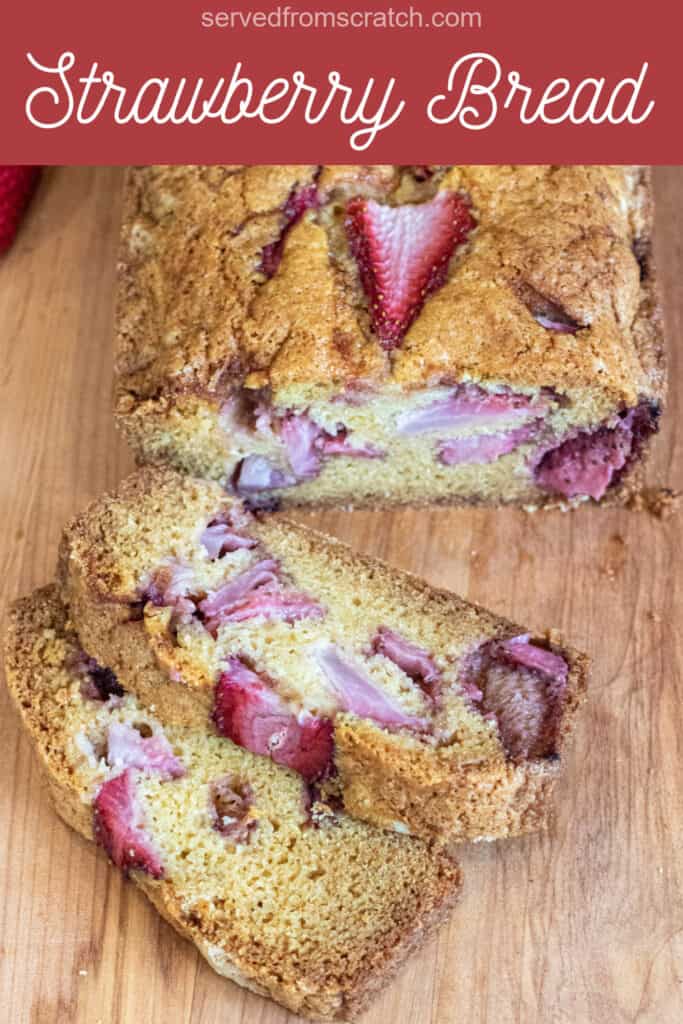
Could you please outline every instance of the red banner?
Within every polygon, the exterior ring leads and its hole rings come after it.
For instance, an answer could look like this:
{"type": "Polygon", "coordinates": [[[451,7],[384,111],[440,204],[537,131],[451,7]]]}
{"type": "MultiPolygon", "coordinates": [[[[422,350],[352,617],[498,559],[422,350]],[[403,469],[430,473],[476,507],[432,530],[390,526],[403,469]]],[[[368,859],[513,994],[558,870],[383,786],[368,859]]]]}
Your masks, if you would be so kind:
{"type": "Polygon", "coordinates": [[[681,17],[673,4],[628,7],[625,3],[579,0],[559,6],[535,0],[484,2],[393,3],[327,0],[281,3],[272,0],[169,3],[158,0],[119,0],[111,5],[74,0],[67,5],[43,2],[14,6],[0,41],[5,85],[0,95],[3,161],[13,163],[354,162],[486,163],[609,162],[683,163],[678,75],[681,17]]]}

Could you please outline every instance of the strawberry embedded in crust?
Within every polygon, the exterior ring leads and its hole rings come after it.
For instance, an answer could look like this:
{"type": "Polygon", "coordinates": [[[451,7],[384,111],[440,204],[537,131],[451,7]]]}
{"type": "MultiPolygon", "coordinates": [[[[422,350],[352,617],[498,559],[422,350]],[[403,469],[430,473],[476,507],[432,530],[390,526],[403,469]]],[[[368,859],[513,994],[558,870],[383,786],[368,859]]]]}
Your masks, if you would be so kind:
{"type": "Polygon", "coordinates": [[[144,820],[135,789],[135,769],[127,768],[124,772],[102,784],[94,800],[94,835],[97,842],[105,849],[113,863],[127,873],[131,870],[140,870],[157,879],[163,878],[164,870],[158,853],[144,830],[144,820]]]}
{"type": "Polygon", "coordinates": [[[567,312],[560,304],[540,292],[527,281],[517,280],[513,286],[517,296],[540,326],[547,330],[557,333],[567,333],[574,334],[581,329],[582,325],[571,316],[567,312]]]}
{"type": "Polygon", "coordinates": [[[538,324],[548,330],[558,333],[568,333],[575,334],[579,329],[579,325],[569,320],[560,319],[556,318],[554,319],[543,314],[536,314],[534,317],[538,324]]]}
{"type": "Polygon", "coordinates": [[[318,208],[320,201],[316,183],[293,189],[282,209],[284,223],[278,238],[264,247],[261,254],[260,271],[269,278],[275,274],[279,266],[284,248],[286,238],[290,230],[301,218],[307,210],[318,208]]]}
{"type": "Polygon", "coordinates": [[[455,193],[443,191],[429,202],[392,207],[362,198],[353,199],[347,206],[346,228],[352,254],[357,263],[362,285],[369,301],[372,324],[382,346],[388,350],[398,347],[428,296],[445,283],[450,260],[457,245],[463,243],[475,225],[467,200],[455,193]]]}
{"type": "Polygon", "coordinates": [[[333,726],[331,720],[314,716],[306,712],[295,713],[272,687],[269,680],[253,671],[240,658],[232,656],[216,687],[213,720],[218,732],[252,753],[270,756],[274,762],[290,768],[302,775],[308,783],[329,775],[333,766],[333,726]]]}

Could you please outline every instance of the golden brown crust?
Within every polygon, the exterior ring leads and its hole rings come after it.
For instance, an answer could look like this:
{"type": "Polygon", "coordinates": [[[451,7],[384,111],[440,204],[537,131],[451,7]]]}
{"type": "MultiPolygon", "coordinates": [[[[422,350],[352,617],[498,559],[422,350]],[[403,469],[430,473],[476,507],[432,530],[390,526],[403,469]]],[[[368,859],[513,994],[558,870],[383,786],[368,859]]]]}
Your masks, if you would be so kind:
{"type": "MultiPolygon", "coordinates": [[[[343,978],[344,968],[340,965],[336,981],[305,962],[269,961],[265,949],[254,935],[253,950],[243,944],[231,950],[225,944],[219,923],[183,908],[183,894],[170,879],[155,881],[137,871],[131,875],[168,922],[184,937],[193,942],[215,970],[253,991],[274,998],[295,1013],[321,1020],[349,1020],[363,1009],[372,995],[390,979],[408,955],[425,941],[446,916],[460,889],[460,869],[447,853],[434,851],[425,859],[425,848],[415,841],[386,836],[387,847],[403,842],[417,844],[415,885],[423,890],[409,894],[414,908],[409,920],[400,914],[401,892],[394,893],[396,917],[394,926],[384,930],[367,949],[354,973],[343,978]]],[[[12,610],[5,639],[5,660],[10,694],[31,737],[47,779],[49,790],[58,813],[70,826],[92,840],[92,809],[83,800],[65,749],[65,736],[60,731],[60,708],[65,705],[72,680],[65,661],[79,649],[56,586],[50,586],[17,603],[12,610]]]]}
{"type": "Polygon", "coordinates": [[[430,187],[459,189],[470,195],[479,226],[453,260],[447,283],[428,300],[395,356],[387,359],[370,332],[355,271],[341,241],[333,209],[355,193],[393,200],[411,198],[404,168],[319,168],[318,186],[327,203],[322,213],[309,213],[288,233],[280,268],[270,281],[257,271],[262,248],[277,238],[283,223],[281,207],[292,189],[313,182],[316,167],[134,168],[128,178],[121,249],[118,324],[118,413],[129,416],[140,402],[186,391],[215,392],[235,385],[270,386],[275,394],[286,385],[341,386],[358,378],[417,387],[445,377],[501,381],[515,385],[597,390],[608,394],[614,405],[661,395],[661,335],[651,274],[642,281],[637,256],[649,259],[652,204],[648,170],[634,167],[453,167],[440,169],[430,187]],[[531,288],[587,326],[576,335],[552,333],[537,325],[520,296],[531,288]]]}

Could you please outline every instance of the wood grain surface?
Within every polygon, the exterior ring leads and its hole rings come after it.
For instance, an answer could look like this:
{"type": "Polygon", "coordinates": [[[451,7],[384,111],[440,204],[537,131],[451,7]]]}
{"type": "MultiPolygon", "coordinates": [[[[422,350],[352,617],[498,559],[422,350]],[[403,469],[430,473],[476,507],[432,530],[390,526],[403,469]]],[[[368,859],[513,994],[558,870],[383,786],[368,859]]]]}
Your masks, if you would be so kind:
{"type": "MultiPolygon", "coordinates": [[[[359,547],[539,629],[554,624],[595,657],[588,709],[561,788],[556,826],[546,837],[461,848],[466,884],[462,901],[437,939],[416,957],[366,1016],[363,1024],[672,1024],[683,1021],[683,739],[681,517],[661,521],[646,513],[589,509],[533,517],[517,511],[409,511],[301,516],[359,547]]],[[[133,466],[110,417],[112,304],[121,171],[72,167],[48,172],[14,249],[0,265],[0,616],[10,600],[51,579],[62,523],[88,500],[111,487],[133,466]]],[[[219,978],[157,915],[141,895],[108,865],[103,854],[68,830],[52,813],[29,747],[1,687],[0,738],[0,1022],[17,1024],[286,1024],[291,1014],[219,978]]],[[[677,385],[683,368],[679,342],[683,309],[683,168],[657,170],[658,260],[670,340],[670,398],[649,476],[650,483],[683,486],[683,451],[677,423],[683,411],[677,385]]]]}

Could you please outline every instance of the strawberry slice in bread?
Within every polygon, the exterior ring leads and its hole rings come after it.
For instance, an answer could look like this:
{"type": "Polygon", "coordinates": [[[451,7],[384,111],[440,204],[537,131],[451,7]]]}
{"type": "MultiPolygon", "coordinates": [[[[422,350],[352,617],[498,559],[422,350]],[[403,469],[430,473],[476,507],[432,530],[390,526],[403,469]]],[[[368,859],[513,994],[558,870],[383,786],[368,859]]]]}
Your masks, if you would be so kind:
{"type": "Polygon", "coordinates": [[[429,295],[444,283],[449,262],[457,245],[465,241],[475,224],[466,200],[456,193],[443,191],[432,200],[419,204],[407,204],[394,207],[380,204],[373,200],[357,198],[348,205],[346,225],[352,253],[357,262],[362,283],[369,300],[373,327],[383,347],[390,349],[398,346],[429,295]]]}
{"type": "Polygon", "coordinates": [[[218,486],[166,471],[145,470],[130,478],[114,496],[96,502],[65,531],[59,570],[64,596],[83,649],[100,664],[112,668],[122,686],[156,709],[162,723],[200,726],[290,770],[341,801],[349,814],[390,829],[437,839],[499,838],[543,828],[550,814],[552,792],[585,685],[586,660],[552,633],[542,638],[376,561],[354,555],[346,545],[263,512],[252,516],[218,486]],[[219,543],[216,525],[238,522],[240,542],[219,543]]]}
{"type": "Polygon", "coordinates": [[[287,235],[291,229],[309,209],[315,209],[318,205],[319,199],[315,183],[306,186],[293,188],[282,209],[283,223],[279,234],[276,240],[264,246],[262,251],[260,269],[268,277],[272,277],[278,269],[287,235]]]}
{"type": "Polygon", "coordinates": [[[226,670],[222,672],[216,686],[214,712],[214,723],[219,734],[226,737],[253,753],[267,755],[276,763],[287,766],[302,775],[305,780],[311,782],[325,778],[333,769],[333,731],[331,720],[316,717],[304,712],[297,714],[281,699],[271,684],[246,666],[240,659],[233,656],[229,658],[226,670]]]}
{"type": "Polygon", "coordinates": [[[129,171],[119,265],[117,416],[141,464],[168,464],[191,475],[215,480],[257,508],[297,506],[380,507],[403,504],[512,504],[531,509],[595,503],[629,503],[642,489],[641,466],[659,421],[665,388],[663,340],[652,259],[652,200],[649,172],[643,167],[469,166],[273,166],[138,168],[129,171]],[[174,298],[159,305],[158,293],[174,298]]]}
{"type": "Polygon", "coordinates": [[[83,683],[87,675],[105,669],[84,657],[55,585],[15,604],[4,643],[9,690],[42,765],[57,813],[83,836],[98,843],[115,863],[145,894],[180,934],[191,941],[217,973],[257,993],[275,999],[294,1014],[325,1021],[352,1019],[444,918],[460,892],[460,870],[451,856],[416,839],[376,830],[331,808],[298,775],[213,734],[208,723],[196,728],[166,724],[120,685],[105,700],[83,683]],[[152,746],[139,747],[150,755],[123,769],[111,751],[117,731],[165,746],[174,759],[175,771],[161,770],[152,746]]]}
{"type": "Polygon", "coordinates": [[[93,828],[95,839],[105,848],[113,863],[127,872],[133,869],[142,871],[157,879],[163,876],[164,870],[158,854],[146,834],[136,795],[134,774],[132,769],[127,769],[120,774],[103,782],[93,800],[94,815],[93,828]]]}

